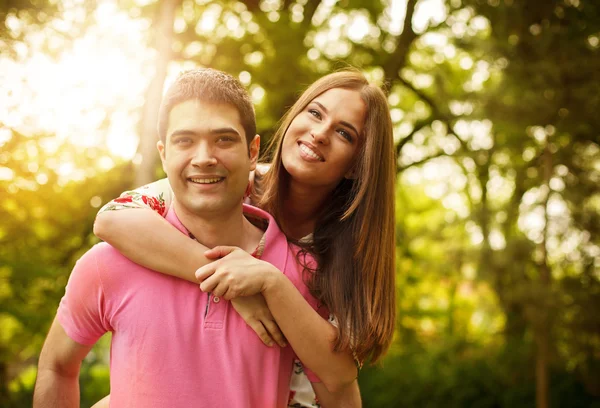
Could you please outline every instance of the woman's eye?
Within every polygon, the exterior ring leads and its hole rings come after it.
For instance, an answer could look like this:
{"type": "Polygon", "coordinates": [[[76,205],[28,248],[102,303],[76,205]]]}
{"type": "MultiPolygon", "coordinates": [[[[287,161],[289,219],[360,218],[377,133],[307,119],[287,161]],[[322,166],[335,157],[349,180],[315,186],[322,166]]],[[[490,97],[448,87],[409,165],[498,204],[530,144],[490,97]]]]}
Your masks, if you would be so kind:
{"type": "Polygon", "coordinates": [[[353,138],[351,134],[345,130],[343,129],[341,129],[337,132],[350,142],[354,141],[353,140],[353,138]]]}
{"type": "Polygon", "coordinates": [[[319,111],[315,109],[309,109],[309,111],[308,112],[313,116],[319,119],[321,118],[321,115],[319,111]]]}

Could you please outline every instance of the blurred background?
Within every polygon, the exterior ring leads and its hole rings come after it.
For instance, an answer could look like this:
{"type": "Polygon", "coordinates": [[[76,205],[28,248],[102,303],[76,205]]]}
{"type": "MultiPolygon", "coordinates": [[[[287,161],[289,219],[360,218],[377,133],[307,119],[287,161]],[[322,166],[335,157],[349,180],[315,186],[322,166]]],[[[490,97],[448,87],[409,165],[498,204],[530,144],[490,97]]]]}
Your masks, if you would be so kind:
{"type": "MultiPolygon", "coordinates": [[[[99,206],[122,191],[162,177],[155,150],[157,109],[163,90],[179,71],[201,65],[230,72],[248,87],[256,106],[259,131],[266,143],[281,116],[305,86],[326,73],[353,64],[388,90],[397,154],[397,335],[383,365],[365,368],[359,376],[365,407],[600,407],[600,2],[593,0],[261,0],[229,1],[193,0],[5,0],[0,2],[0,407],[30,407],[39,352],[75,260],[96,242],[91,226],[99,206]]],[[[86,360],[81,374],[83,408],[108,394],[108,338],[104,338],[86,360]]]]}

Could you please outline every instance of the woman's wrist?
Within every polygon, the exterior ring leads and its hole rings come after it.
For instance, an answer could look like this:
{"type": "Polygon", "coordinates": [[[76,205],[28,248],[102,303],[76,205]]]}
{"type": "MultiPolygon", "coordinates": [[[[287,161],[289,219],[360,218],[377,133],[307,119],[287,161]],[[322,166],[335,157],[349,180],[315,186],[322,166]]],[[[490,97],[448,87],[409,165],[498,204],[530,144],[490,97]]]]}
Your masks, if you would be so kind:
{"type": "Polygon", "coordinates": [[[282,272],[275,267],[269,264],[271,266],[266,269],[262,291],[261,291],[263,295],[267,295],[272,292],[276,291],[280,284],[281,280],[284,276],[282,272]]]}

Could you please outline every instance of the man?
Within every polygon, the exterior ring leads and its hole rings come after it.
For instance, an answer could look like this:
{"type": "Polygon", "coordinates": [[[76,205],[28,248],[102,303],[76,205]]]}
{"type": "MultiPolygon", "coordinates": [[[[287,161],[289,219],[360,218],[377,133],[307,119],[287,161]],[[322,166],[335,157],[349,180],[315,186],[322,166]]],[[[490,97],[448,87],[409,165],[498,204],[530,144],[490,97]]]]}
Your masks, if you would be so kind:
{"type": "MultiPolygon", "coordinates": [[[[286,405],[294,354],[290,347],[266,347],[226,301],[202,292],[194,284],[151,271],[128,260],[106,243],[95,246],[80,259],[74,269],[40,357],[34,400],[34,407],[79,407],[78,376],[81,362],[97,340],[108,331],[113,332],[111,348],[111,407],[281,407],[286,405]]],[[[259,256],[282,270],[314,309],[317,303],[302,281],[300,268],[284,236],[266,213],[250,207],[242,208],[242,200],[248,181],[249,172],[255,168],[259,149],[253,109],[247,93],[234,78],[213,70],[194,70],[180,76],[165,97],[159,128],[161,139],[158,146],[164,168],[174,192],[174,204],[165,218],[179,229],[210,248],[219,245],[236,246],[259,256]],[[250,222],[248,218],[271,221],[265,231],[250,222]]]]}

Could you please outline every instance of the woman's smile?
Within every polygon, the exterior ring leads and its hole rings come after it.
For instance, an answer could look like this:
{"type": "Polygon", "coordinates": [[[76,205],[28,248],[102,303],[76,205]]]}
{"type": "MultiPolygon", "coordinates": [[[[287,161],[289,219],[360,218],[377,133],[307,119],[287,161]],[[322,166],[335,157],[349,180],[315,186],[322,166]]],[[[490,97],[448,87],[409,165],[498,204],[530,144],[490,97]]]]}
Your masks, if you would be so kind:
{"type": "Polygon", "coordinates": [[[306,160],[310,162],[324,162],[325,160],[321,153],[319,152],[317,148],[303,141],[299,141],[298,144],[300,152],[301,157],[306,160]]]}

